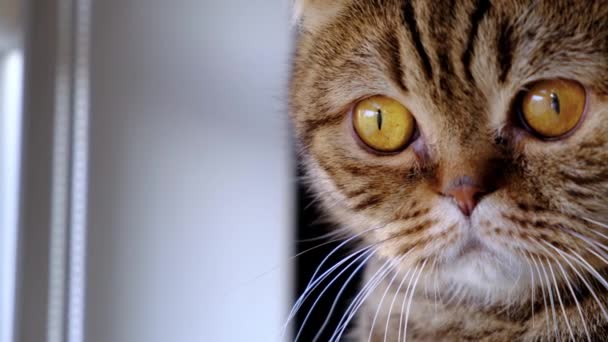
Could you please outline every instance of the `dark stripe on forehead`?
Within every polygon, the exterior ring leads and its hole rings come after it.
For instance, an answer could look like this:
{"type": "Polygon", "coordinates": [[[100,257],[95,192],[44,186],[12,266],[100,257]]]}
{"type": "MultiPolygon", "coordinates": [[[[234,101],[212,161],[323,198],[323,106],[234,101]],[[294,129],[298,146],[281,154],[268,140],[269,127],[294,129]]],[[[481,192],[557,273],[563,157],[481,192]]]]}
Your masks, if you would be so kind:
{"type": "Polygon", "coordinates": [[[427,79],[432,79],[433,72],[429,57],[421,41],[420,33],[418,28],[414,9],[412,5],[411,0],[405,0],[402,7],[403,19],[411,35],[412,42],[414,43],[414,46],[418,53],[425,75],[427,79]]]}
{"type": "Polygon", "coordinates": [[[514,45],[513,40],[513,29],[511,25],[505,20],[501,25],[498,34],[498,40],[497,44],[498,52],[497,57],[500,70],[499,81],[504,84],[508,76],[511,69],[513,54],[514,45]]]}
{"type": "Polygon", "coordinates": [[[462,56],[462,61],[467,79],[471,81],[473,80],[471,69],[471,59],[474,51],[475,43],[480,24],[483,19],[490,9],[491,5],[490,0],[478,0],[475,10],[471,16],[471,31],[469,32],[468,41],[464,52],[462,56]]]}
{"type": "Polygon", "coordinates": [[[456,80],[454,73],[454,62],[450,57],[450,52],[453,48],[455,42],[452,38],[453,32],[457,24],[457,20],[455,16],[456,8],[455,0],[445,0],[442,5],[432,9],[431,16],[427,23],[429,34],[432,38],[434,48],[436,51],[436,61],[439,71],[436,73],[439,75],[438,80],[439,90],[443,93],[446,98],[451,99],[453,96],[453,87],[456,80]]]}
{"type": "Polygon", "coordinates": [[[404,82],[405,76],[402,63],[401,62],[401,48],[400,43],[396,35],[393,32],[388,38],[390,59],[389,63],[390,63],[391,76],[399,87],[404,91],[407,91],[407,87],[404,82]]]}

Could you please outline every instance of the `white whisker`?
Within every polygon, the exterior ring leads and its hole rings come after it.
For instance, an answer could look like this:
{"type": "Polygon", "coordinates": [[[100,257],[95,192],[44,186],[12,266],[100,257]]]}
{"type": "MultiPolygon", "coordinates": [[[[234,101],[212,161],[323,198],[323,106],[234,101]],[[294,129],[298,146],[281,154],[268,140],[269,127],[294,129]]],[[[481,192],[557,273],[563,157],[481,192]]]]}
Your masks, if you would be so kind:
{"type": "MultiPolygon", "coordinates": [[[[561,264],[558,260],[554,258],[557,264],[566,280],[566,283],[575,302],[585,332],[588,340],[590,342],[591,340],[585,319],[580,305],[575,292],[572,287],[570,279],[561,264]]],[[[566,263],[572,267],[572,264],[564,257],[562,252],[559,249],[544,241],[544,243],[558,252],[558,253],[566,263]]]]}
{"type": "Polygon", "coordinates": [[[438,268],[437,259],[435,259],[433,267],[435,268],[434,274],[434,278],[433,282],[434,286],[434,307],[435,313],[437,313],[438,307],[438,291],[439,293],[438,284],[438,273],[439,275],[438,268]]]}
{"type": "Polygon", "coordinates": [[[588,289],[602,311],[603,314],[606,321],[608,321],[608,312],[598,297],[593,288],[588,282],[586,278],[582,275],[574,265],[572,265],[568,259],[569,258],[578,263],[582,266],[586,268],[586,266],[572,256],[565,252],[558,249],[558,253],[560,253],[565,261],[567,262],[587,288],[588,289]]]}
{"type": "Polygon", "coordinates": [[[608,224],[605,224],[595,220],[588,218],[584,217],[580,217],[584,220],[599,226],[603,228],[608,229],[608,224]]]}
{"type": "Polygon", "coordinates": [[[317,333],[313,339],[313,341],[317,341],[320,337],[321,334],[329,323],[329,321],[337,305],[339,299],[342,295],[348,285],[353,278],[356,274],[368,261],[375,253],[377,251],[373,251],[357,268],[347,279],[343,284],[336,296],[329,311],[325,320],[319,329],[317,333]]]}
{"type": "Polygon", "coordinates": [[[281,336],[285,336],[286,331],[289,324],[306,299],[310,296],[311,292],[328,276],[336,269],[358,253],[374,247],[375,244],[359,250],[346,257],[326,271],[317,279],[316,278],[322,267],[326,263],[330,257],[347,244],[364,234],[373,231],[385,228],[386,224],[382,226],[368,229],[353,236],[344,241],[331,251],[321,262],[317,267],[305,289],[294,304],[283,327],[281,336]]]}
{"type": "MultiPolygon", "coordinates": [[[[317,297],[311,306],[302,323],[294,340],[294,342],[297,342],[305,326],[305,325],[313,311],[325,292],[330,288],[332,284],[353,265],[362,258],[365,258],[355,269],[344,284],[341,290],[347,285],[354,276],[366,263],[377,251],[373,249],[369,249],[362,253],[356,258],[353,260],[338,273],[326,286],[317,297]]],[[[319,335],[323,330],[324,326],[318,332],[319,335]]],[[[327,317],[330,318],[331,310],[327,317]]],[[[336,300],[340,297],[337,295],[336,300]]]]}
{"type": "Polygon", "coordinates": [[[416,287],[416,286],[421,275],[428,260],[426,258],[422,265],[417,277],[413,284],[411,294],[410,292],[410,297],[408,301],[408,305],[406,311],[404,331],[404,342],[408,341],[407,340],[407,330],[410,311],[411,306],[416,287]]]}
{"type": "Polygon", "coordinates": [[[586,248],[586,250],[595,256],[600,260],[606,264],[608,264],[608,255],[603,251],[599,248],[601,247],[605,248],[606,247],[601,244],[600,244],[595,241],[575,232],[572,232],[573,235],[577,237],[590,246],[590,248],[586,248]]]}
{"type": "MultiPolygon", "coordinates": [[[[403,277],[396,291],[392,301],[390,305],[389,310],[386,321],[385,327],[385,331],[384,342],[386,342],[387,341],[388,333],[387,334],[389,325],[392,309],[403,285],[405,281],[408,277],[411,271],[409,268],[403,277]]],[[[412,277],[413,279],[413,275],[412,273],[412,277]]]]}
{"type": "Polygon", "coordinates": [[[463,292],[464,291],[464,287],[462,286],[458,286],[457,284],[453,284],[448,292],[449,293],[451,293],[451,295],[447,301],[445,301],[445,306],[448,306],[452,304],[452,301],[460,297],[462,291],[463,292]],[[454,290],[451,289],[454,288],[454,290]]]}
{"type": "Polygon", "coordinates": [[[565,322],[569,332],[572,341],[575,341],[574,335],[566,312],[565,307],[562,300],[560,292],[561,292],[558,286],[554,271],[552,266],[550,262],[547,261],[547,265],[549,266],[550,273],[553,280],[553,282],[556,294],[563,316],[565,322]]]}
{"type": "Polygon", "coordinates": [[[335,248],[324,258],[316,269],[311,278],[311,280],[309,283],[309,287],[311,282],[314,280],[316,276],[320,271],[323,265],[327,262],[330,257],[336,253],[339,249],[343,247],[350,242],[358,238],[364,234],[373,231],[385,228],[386,227],[384,224],[383,226],[372,228],[365,230],[364,231],[354,235],[341,243],[335,248]]]}
{"type": "Polygon", "coordinates": [[[528,256],[523,258],[526,262],[528,265],[530,273],[531,279],[531,303],[532,325],[533,329],[535,326],[535,302],[536,304],[535,295],[535,289],[536,289],[534,272],[532,268],[532,265],[528,259],[529,255],[529,254],[524,251],[524,253],[528,256]]]}
{"type": "MultiPolygon", "coordinates": [[[[370,331],[368,339],[368,342],[371,342],[373,334],[374,327],[379,313],[385,298],[392,285],[398,274],[398,270],[395,270],[394,274],[387,286],[383,294],[379,303],[371,324],[370,331]]],[[[411,251],[408,252],[401,257],[400,257],[397,263],[400,263],[411,251]]]]}
{"type": "Polygon", "coordinates": [[[357,251],[351,254],[338,262],[328,270],[323,273],[320,277],[309,284],[298,299],[294,305],[283,328],[284,334],[288,324],[302,306],[304,302],[321,283],[328,277],[337,269],[345,263],[356,256],[357,254],[364,253],[374,247],[372,246],[368,246],[357,251]]]}
{"type": "Polygon", "coordinates": [[[548,308],[547,295],[545,288],[546,287],[545,282],[543,279],[539,265],[533,255],[530,255],[531,259],[534,264],[537,271],[537,273],[539,277],[539,281],[541,284],[541,292],[542,290],[544,308],[546,324],[547,328],[548,336],[552,335],[551,334],[551,331],[549,323],[550,321],[548,308]]]}
{"type": "Polygon", "coordinates": [[[342,317],[330,339],[330,341],[339,341],[346,328],[362,304],[384,278],[394,265],[395,261],[392,259],[386,261],[368,281],[368,282],[359,292],[342,317]]]}
{"type": "Polygon", "coordinates": [[[407,300],[410,290],[413,281],[419,268],[420,267],[416,266],[408,283],[408,285],[404,294],[404,295],[401,307],[400,314],[398,336],[397,342],[401,340],[401,334],[404,315],[407,300]]]}
{"type": "Polygon", "coordinates": [[[576,252],[570,249],[569,251],[578,258],[579,262],[579,264],[583,265],[607,290],[608,288],[608,283],[605,278],[600,275],[594,267],[589,264],[587,260],[586,260],[576,252]]]}
{"type": "MultiPolygon", "coordinates": [[[[599,236],[605,240],[608,240],[608,235],[605,234],[595,230],[591,230],[591,232],[599,236]]],[[[602,244],[598,243],[600,245],[605,247],[603,248],[608,248],[608,247],[607,247],[602,244]]]]}
{"type": "MultiPolygon", "coordinates": [[[[564,303],[562,300],[561,292],[557,284],[557,279],[555,276],[555,272],[553,271],[553,267],[547,259],[547,264],[549,268],[550,273],[553,280],[553,287],[555,288],[555,292],[559,305],[562,310],[562,314],[566,323],[566,327],[568,328],[568,332],[572,341],[575,341],[574,334],[570,325],[570,321],[566,312],[566,308],[564,307],[564,303]]],[[[559,262],[553,257],[551,252],[544,247],[541,243],[536,243],[536,245],[543,249],[548,256],[559,264],[559,262]]]]}
{"type": "Polygon", "coordinates": [[[554,299],[553,295],[553,291],[551,286],[551,282],[546,269],[546,266],[539,257],[539,262],[542,270],[545,277],[549,299],[551,305],[551,309],[554,326],[555,337],[559,339],[561,338],[561,334],[559,333],[558,326],[557,316],[556,312],[554,299]]]}

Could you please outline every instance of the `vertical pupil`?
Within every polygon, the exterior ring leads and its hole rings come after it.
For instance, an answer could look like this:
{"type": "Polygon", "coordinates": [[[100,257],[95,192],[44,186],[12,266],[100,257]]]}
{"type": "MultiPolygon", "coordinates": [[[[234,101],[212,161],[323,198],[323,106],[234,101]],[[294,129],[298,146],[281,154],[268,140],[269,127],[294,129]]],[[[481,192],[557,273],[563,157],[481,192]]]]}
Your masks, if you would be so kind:
{"type": "Polygon", "coordinates": [[[382,116],[382,112],[379,108],[377,114],[377,120],[378,130],[381,130],[382,126],[382,122],[383,120],[382,116]]]}
{"type": "Polygon", "coordinates": [[[551,93],[550,98],[551,96],[551,106],[554,111],[559,115],[561,110],[560,108],[560,104],[558,96],[554,93],[551,93]]]}

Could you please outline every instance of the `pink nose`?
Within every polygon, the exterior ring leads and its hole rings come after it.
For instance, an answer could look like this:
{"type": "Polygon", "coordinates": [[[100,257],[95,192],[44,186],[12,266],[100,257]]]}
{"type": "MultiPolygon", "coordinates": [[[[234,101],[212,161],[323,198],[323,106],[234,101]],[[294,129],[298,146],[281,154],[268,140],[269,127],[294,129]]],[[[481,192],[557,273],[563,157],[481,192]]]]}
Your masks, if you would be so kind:
{"type": "Polygon", "coordinates": [[[476,186],[468,184],[463,184],[454,186],[445,191],[444,194],[453,198],[457,204],[461,212],[466,216],[470,216],[475,208],[478,202],[477,200],[483,192],[481,189],[476,186]]]}

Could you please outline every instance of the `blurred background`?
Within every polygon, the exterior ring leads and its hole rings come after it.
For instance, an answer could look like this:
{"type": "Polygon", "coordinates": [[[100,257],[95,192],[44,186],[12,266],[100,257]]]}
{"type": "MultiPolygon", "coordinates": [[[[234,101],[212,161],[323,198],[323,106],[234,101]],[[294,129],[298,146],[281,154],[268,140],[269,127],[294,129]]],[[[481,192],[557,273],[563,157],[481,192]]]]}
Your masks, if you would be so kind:
{"type": "Polygon", "coordinates": [[[290,0],[245,1],[155,0],[0,0],[0,342],[27,341],[155,342],[160,341],[282,341],[281,331],[295,292],[295,264],[298,193],[294,155],[287,117],[286,97],[293,32],[290,27],[290,0]]]}

